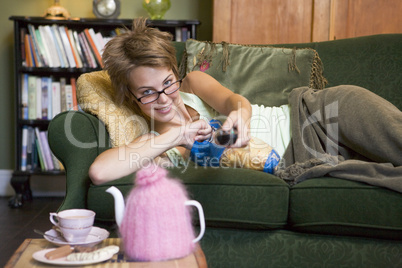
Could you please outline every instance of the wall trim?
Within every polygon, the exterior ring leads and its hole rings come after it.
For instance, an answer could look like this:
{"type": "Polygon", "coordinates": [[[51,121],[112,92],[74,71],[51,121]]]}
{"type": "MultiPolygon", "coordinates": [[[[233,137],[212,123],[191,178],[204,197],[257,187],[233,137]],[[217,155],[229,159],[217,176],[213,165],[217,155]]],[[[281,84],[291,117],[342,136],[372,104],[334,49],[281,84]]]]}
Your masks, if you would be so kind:
{"type": "Polygon", "coordinates": [[[11,196],[15,193],[11,185],[10,186],[10,181],[12,176],[13,170],[10,170],[0,169],[0,196],[2,197],[7,196],[11,196]]]}

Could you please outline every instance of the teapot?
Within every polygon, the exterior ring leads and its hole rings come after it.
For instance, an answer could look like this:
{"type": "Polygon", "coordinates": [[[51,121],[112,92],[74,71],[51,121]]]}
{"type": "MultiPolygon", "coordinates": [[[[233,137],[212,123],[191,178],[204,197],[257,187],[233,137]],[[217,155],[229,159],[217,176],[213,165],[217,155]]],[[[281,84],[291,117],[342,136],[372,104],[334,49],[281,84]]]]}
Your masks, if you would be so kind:
{"type": "Polygon", "coordinates": [[[135,185],[129,194],[125,206],[123,194],[115,186],[109,187],[106,191],[114,197],[115,209],[115,217],[123,243],[125,253],[128,258],[138,261],[157,261],[181,258],[186,256],[193,252],[197,242],[203,237],[205,230],[205,220],[203,210],[201,204],[194,200],[189,200],[186,189],[180,181],[167,177],[167,170],[153,164],[141,169],[136,173],[135,185]],[[193,206],[197,208],[200,222],[200,234],[195,238],[192,222],[191,212],[189,206],[193,206]]]}

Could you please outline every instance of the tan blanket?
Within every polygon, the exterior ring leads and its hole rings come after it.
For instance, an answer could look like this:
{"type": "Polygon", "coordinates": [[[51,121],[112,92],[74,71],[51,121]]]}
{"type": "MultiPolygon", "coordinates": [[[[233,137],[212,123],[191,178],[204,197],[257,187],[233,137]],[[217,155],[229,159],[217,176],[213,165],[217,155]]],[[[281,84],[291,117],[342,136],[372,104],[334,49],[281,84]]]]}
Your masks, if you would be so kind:
{"type": "Polygon", "coordinates": [[[294,89],[289,96],[289,103],[291,107],[292,140],[275,174],[285,180],[290,184],[295,184],[310,178],[328,176],[357,181],[391,189],[402,193],[402,112],[386,100],[365,89],[354,86],[339,86],[322,90],[316,90],[304,87],[294,89]]]}

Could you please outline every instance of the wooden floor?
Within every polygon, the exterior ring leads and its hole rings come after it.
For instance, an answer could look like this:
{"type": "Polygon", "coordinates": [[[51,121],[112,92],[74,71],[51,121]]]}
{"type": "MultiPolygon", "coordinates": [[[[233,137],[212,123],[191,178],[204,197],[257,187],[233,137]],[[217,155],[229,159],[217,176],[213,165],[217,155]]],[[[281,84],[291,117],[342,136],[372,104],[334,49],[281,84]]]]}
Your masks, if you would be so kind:
{"type": "Polygon", "coordinates": [[[23,208],[13,209],[8,207],[8,198],[4,197],[0,197],[0,240],[1,238],[0,247],[0,267],[4,267],[7,262],[14,252],[26,238],[42,238],[39,234],[34,233],[34,229],[38,229],[42,231],[48,231],[52,226],[49,220],[49,213],[56,211],[61,204],[63,199],[60,197],[45,197],[35,198],[31,201],[25,202],[23,208]]]}

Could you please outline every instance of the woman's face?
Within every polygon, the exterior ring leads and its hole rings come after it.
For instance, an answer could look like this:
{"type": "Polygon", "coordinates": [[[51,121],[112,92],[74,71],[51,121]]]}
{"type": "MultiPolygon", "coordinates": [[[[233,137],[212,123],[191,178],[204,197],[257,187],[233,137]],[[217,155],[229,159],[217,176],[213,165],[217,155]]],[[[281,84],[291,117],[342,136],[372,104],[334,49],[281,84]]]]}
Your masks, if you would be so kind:
{"type": "MultiPolygon", "coordinates": [[[[132,70],[130,74],[129,84],[129,88],[135,97],[139,98],[160,92],[172,84],[177,81],[177,79],[173,72],[167,68],[163,67],[157,67],[139,66],[132,70]]],[[[167,95],[163,93],[159,95],[158,99],[152,102],[145,104],[142,103],[136,99],[134,100],[138,105],[144,114],[148,116],[152,119],[158,122],[170,122],[179,112],[177,108],[181,100],[178,90],[174,93],[167,95]]],[[[179,82],[172,87],[178,86],[179,82]]],[[[141,100],[147,99],[145,97],[141,100]]],[[[157,94],[152,96],[157,96],[157,94]]]]}

